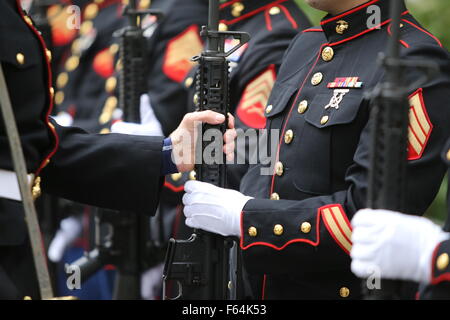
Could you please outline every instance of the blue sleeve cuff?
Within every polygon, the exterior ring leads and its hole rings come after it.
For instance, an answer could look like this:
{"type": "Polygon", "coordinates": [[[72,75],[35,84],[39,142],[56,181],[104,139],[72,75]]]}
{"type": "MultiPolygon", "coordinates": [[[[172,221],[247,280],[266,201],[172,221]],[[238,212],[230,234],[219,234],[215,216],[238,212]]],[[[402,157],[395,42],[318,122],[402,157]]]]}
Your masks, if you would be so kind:
{"type": "Polygon", "coordinates": [[[162,150],[163,154],[161,173],[164,176],[168,174],[177,173],[178,171],[177,167],[172,160],[172,142],[170,137],[164,139],[163,146],[162,150]]]}

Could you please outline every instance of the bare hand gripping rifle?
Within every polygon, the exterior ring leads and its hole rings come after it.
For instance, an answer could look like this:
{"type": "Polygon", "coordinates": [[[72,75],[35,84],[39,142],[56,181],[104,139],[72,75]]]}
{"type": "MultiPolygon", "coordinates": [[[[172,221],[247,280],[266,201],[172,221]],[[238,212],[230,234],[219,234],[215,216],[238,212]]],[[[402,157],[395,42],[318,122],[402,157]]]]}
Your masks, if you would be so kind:
{"type": "MultiPolygon", "coordinates": [[[[188,240],[180,240],[170,239],[163,273],[164,285],[163,299],[170,299],[167,295],[167,287],[169,283],[176,283],[178,287],[178,294],[171,299],[196,299],[224,300],[230,298],[230,288],[235,286],[229,283],[233,270],[230,270],[229,257],[230,250],[234,242],[232,238],[228,238],[200,230],[196,230],[188,240]]],[[[212,110],[227,116],[229,105],[229,66],[226,58],[251,39],[249,35],[243,32],[219,32],[219,0],[209,0],[209,13],[208,26],[202,26],[201,35],[207,39],[207,46],[201,55],[192,59],[200,64],[196,77],[196,91],[195,100],[198,110],[212,110]],[[225,41],[227,37],[239,40],[238,44],[230,50],[225,53],[225,41]]],[[[201,181],[207,182],[220,187],[226,187],[226,168],[224,154],[221,163],[201,164],[196,166],[196,178],[201,181]]],[[[221,125],[215,126],[206,124],[202,125],[202,135],[207,130],[220,130],[223,134],[227,127],[227,121],[221,125]]],[[[202,140],[202,153],[212,143],[219,143],[219,141],[208,142],[202,140]]],[[[220,147],[214,150],[223,150],[220,147]]],[[[211,157],[216,158],[213,153],[211,157]]]]}
{"type": "MultiPolygon", "coordinates": [[[[403,2],[402,0],[393,0],[390,7],[392,18],[392,35],[388,45],[387,55],[380,53],[380,61],[386,72],[386,79],[369,94],[372,103],[371,108],[371,116],[373,123],[371,134],[369,180],[367,205],[371,209],[386,209],[401,212],[405,212],[405,201],[407,176],[406,172],[407,164],[407,158],[409,113],[408,94],[417,88],[422,86],[435,72],[439,70],[438,65],[429,61],[422,61],[402,60],[400,56],[400,20],[403,2]],[[406,68],[414,68],[424,70],[427,74],[412,84],[408,84],[404,79],[406,68]]],[[[384,280],[381,283],[381,289],[367,291],[366,282],[362,283],[367,299],[401,299],[402,281],[384,280]]]]}
{"type": "MultiPolygon", "coordinates": [[[[140,280],[142,272],[159,262],[164,255],[159,255],[160,250],[150,240],[150,224],[149,217],[131,212],[119,212],[101,209],[97,213],[95,219],[96,231],[95,248],[73,264],[80,266],[81,282],[86,280],[105,265],[110,264],[115,265],[118,271],[115,283],[114,294],[114,299],[141,299],[140,280]]],[[[129,5],[124,8],[124,15],[129,16],[129,25],[115,33],[120,39],[120,58],[122,65],[119,76],[119,105],[123,113],[123,119],[128,122],[140,123],[140,96],[146,92],[145,81],[145,65],[147,50],[147,39],[143,36],[142,20],[146,15],[162,16],[162,11],[150,9],[142,10],[138,9],[136,0],[130,0],[129,5]]]]}

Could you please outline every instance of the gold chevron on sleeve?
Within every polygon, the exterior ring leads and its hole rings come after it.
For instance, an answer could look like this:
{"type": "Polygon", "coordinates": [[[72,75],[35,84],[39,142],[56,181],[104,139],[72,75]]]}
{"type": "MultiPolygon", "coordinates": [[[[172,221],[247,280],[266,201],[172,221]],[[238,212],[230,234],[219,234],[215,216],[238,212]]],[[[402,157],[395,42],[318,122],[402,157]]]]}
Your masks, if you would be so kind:
{"type": "Polygon", "coordinates": [[[410,112],[409,110],[408,146],[408,160],[415,160],[420,159],[426,146],[433,127],[428,115],[424,101],[423,96],[423,92],[421,88],[409,97],[410,112]]]}
{"type": "Polygon", "coordinates": [[[254,128],[263,128],[266,122],[264,114],[264,110],[276,79],[275,67],[271,66],[254,78],[246,87],[242,95],[242,97],[237,110],[238,117],[247,125],[254,128]]]}
{"type": "Polygon", "coordinates": [[[326,227],[333,238],[336,242],[346,253],[350,253],[352,247],[351,236],[352,234],[351,227],[346,215],[341,206],[335,205],[337,206],[329,206],[322,209],[322,216],[326,227]]]}
{"type": "Polygon", "coordinates": [[[166,49],[163,66],[164,73],[171,79],[177,82],[182,82],[192,68],[194,64],[191,60],[192,57],[201,53],[203,46],[199,33],[198,27],[195,24],[189,27],[176,37],[169,41],[166,49]]]}

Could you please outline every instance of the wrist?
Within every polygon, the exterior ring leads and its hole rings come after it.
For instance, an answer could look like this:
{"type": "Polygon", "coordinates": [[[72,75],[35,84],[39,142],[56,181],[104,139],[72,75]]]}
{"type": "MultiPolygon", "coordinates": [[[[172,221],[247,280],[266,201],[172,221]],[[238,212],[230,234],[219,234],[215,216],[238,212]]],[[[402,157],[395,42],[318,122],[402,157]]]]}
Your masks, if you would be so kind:
{"type": "Polygon", "coordinates": [[[432,276],[432,272],[434,263],[433,258],[433,254],[437,246],[442,242],[450,238],[450,234],[446,232],[442,231],[442,229],[436,225],[432,225],[434,229],[432,233],[430,232],[429,236],[429,240],[427,240],[427,245],[424,249],[422,254],[420,258],[419,266],[420,270],[420,279],[422,283],[427,284],[431,283],[432,276]]]}

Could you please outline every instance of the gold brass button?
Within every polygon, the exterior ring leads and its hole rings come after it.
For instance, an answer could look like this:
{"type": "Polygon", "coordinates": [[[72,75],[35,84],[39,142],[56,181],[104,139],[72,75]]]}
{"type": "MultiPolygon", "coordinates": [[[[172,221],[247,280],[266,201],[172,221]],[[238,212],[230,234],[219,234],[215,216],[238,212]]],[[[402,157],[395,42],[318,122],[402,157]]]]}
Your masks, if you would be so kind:
{"type": "Polygon", "coordinates": [[[104,105],[103,110],[99,118],[99,123],[103,125],[104,124],[111,120],[113,112],[117,106],[118,102],[117,98],[115,96],[112,96],[108,97],[104,105]]]}
{"type": "Polygon", "coordinates": [[[53,99],[54,97],[55,91],[53,87],[50,87],[49,90],[50,98],[53,99]]]}
{"type": "Polygon", "coordinates": [[[118,52],[119,48],[119,45],[115,43],[116,44],[112,44],[109,48],[109,50],[110,54],[114,55],[118,52]]]}
{"type": "Polygon", "coordinates": [[[272,105],[268,105],[265,110],[266,113],[268,114],[272,111],[273,107],[272,105]]]}
{"type": "Polygon", "coordinates": [[[122,60],[120,59],[118,59],[115,67],[116,71],[121,71],[123,67],[122,60]]]}
{"type": "Polygon", "coordinates": [[[238,17],[241,16],[242,12],[243,10],[244,12],[245,7],[241,2],[237,2],[232,5],[231,13],[234,17],[238,17]]]}
{"type": "Polygon", "coordinates": [[[64,97],[64,92],[62,91],[57,91],[55,95],[55,100],[54,98],[55,104],[59,105],[63,103],[64,99],[65,95],[64,97]]]}
{"type": "Polygon", "coordinates": [[[444,253],[440,255],[437,260],[436,265],[438,269],[438,270],[442,271],[448,267],[449,263],[449,255],[446,253],[444,253]]]}
{"type": "Polygon", "coordinates": [[[106,92],[111,93],[115,90],[117,83],[117,79],[114,77],[110,77],[106,80],[105,84],[105,88],[106,92]]]}
{"type": "Polygon", "coordinates": [[[280,200],[279,194],[277,193],[272,193],[270,197],[270,200],[280,200]]]}
{"type": "Polygon", "coordinates": [[[149,0],[141,0],[139,4],[139,8],[142,9],[148,9],[151,4],[151,1],[149,0]]]}
{"type": "Polygon", "coordinates": [[[16,59],[19,64],[22,65],[25,63],[25,58],[24,54],[20,53],[17,53],[16,55],[16,59]]]}
{"type": "Polygon", "coordinates": [[[277,162],[275,166],[275,169],[276,175],[281,176],[283,175],[284,171],[284,167],[282,163],[283,162],[277,162]]]}
{"type": "Polygon", "coordinates": [[[98,12],[98,5],[94,3],[92,3],[87,6],[86,7],[84,11],[84,19],[89,19],[89,20],[93,19],[97,16],[98,12]]]}
{"type": "Polygon", "coordinates": [[[281,11],[279,7],[275,6],[273,7],[269,10],[269,14],[272,15],[276,15],[280,13],[281,11]]]}
{"type": "Polygon", "coordinates": [[[258,236],[257,235],[257,229],[255,227],[251,226],[248,230],[248,232],[249,236],[254,237],[258,236]]]}
{"type": "Polygon", "coordinates": [[[50,50],[48,49],[46,49],[46,55],[48,62],[51,62],[52,59],[52,55],[50,50]]]}
{"type": "Polygon", "coordinates": [[[32,194],[33,200],[36,200],[41,194],[41,189],[40,187],[41,179],[39,176],[35,178],[34,183],[32,189],[32,194]]]}
{"type": "Polygon", "coordinates": [[[196,180],[196,174],[195,170],[192,170],[189,174],[189,179],[192,180],[196,180]]]}
{"type": "Polygon", "coordinates": [[[449,162],[450,160],[450,150],[448,150],[446,157],[449,162]]]}
{"type": "Polygon", "coordinates": [[[33,23],[30,17],[28,16],[24,16],[24,19],[26,23],[30,26],[34,25],[33,24],[33,23]]]}
{"type": "Polygon", "coordinates": [[[79,54],[81,47],[81,39],[75,39],[72,44],[71,48],[72,54],[79,54]]]}
{"type": "Polygon", "coordinates": [[[284,229],[282,225],[278,224],[277,223],[274,227],[273,231],[275,235],[279,236],[283,234],[284,229]]]}
{"type": "Polygon", "coordinates": [[[311,80],[312,85],[316,86],[320,84],[322,82],[323,78],[323,74],[320,72],[314,74],[311,80]]]}
{"type": "Polygon", "coordinates": [[[186,88],[190,88],[193,83],[193,81],[194,81],[192,77],[188,77],[185,81],[184,83],[186,88]]]}
{"type": "Polygon", "coordinates": [[[336,31],[337,33],[342,35],[343,34],[348,31],[349,26],[348,22],[347,22],[344,20],[340,20],[337,22],[336,31]]]}
{"type": "Polygon", "coordinates": [[[339,293],[341,297],[346,298],[350,295],[350,291],[347,287],[344,287],[340,288],[340,289],[339,293]]]}
{"type": "Polygon", "coordinates": [[[332,47],[325,47],[322,52],[322,59],[327,62],[328,62],[332,60],[334,56],[334,51],[332,47]]]}
{"type": "Polygon", "coordinates": [[[219,31],[228,31],[228,26],[224,23],[220,23],[219,26],[219,31]]]}
{"type": "Polygon", "coordinates": [[[48,127],[52,129],[51,130],[55,131],[55,128],[53,124],[49,121],[50,122],[47,122],[48,127]]]}
{"type": "Polygon", "coordinates": [[[63,72],[58,75],[56,82],[57,87],[60,88],[60,89],[65,87],[68,81],[68,76],[67,72],[63,72]]]}
{"type": "Polygon", "coordinates": [[[103,134],[107,134],[111,133],[110,129],[108,128],[104,128],[98,133],[103,134]]]}
{"type": "Polygon", "coordinates": [[[196,93],[193,98],[193,102],[195,106],[198,106],[199,104],[199,95],[196,93]]]}
{"type": "Polygon", "coordinates": [[[171,175],[171,179],[176,182],[177,181],[182,177],[182,173],[174,173],[172,174],[171,175]]]}
{"type": "Polygon", "coordinates": [[[289,129],[289,130],[286,131],[284,138],[284,140],[286,144],[290,144],[292,142],[294,135],[293,131],[289,129]]]}
{"type": "Polygon", "coordinates": [[[79,58],[80,57],[72,55],[74,56],[69,57],[66,62],[65,65],[66,70],[70,72],[71,71],[75,70],[78,67],[79,63],[79,58]]]}
{"type": "Polygon", "coordinates": [[[89,20],[87,20],[82,23],[80,27],[80,33],[81,35],[85,35],[91,32],[93,28],[93,22],[89,20]]]}
{"type": "Polygon", "coordinates": [[[301,225],[300,230],[301,228],[301,232],[305,233],[309,233],[311,230],[311,224],[308,222],[303,222],[301,225]]]}
{"type": "Polygon", "coordinates": [[[325,125],[329,120],[329,116],[326,115],[322,117],[320,123],[322,124],[320,125],[325,125]]]}
{"type": "Polygon", "coordinates": [[[306,100],[304,100],[300,102],[298,106],[298,113],[301,114],[305,113],[308,108],[308,101],[306,100]]]}

